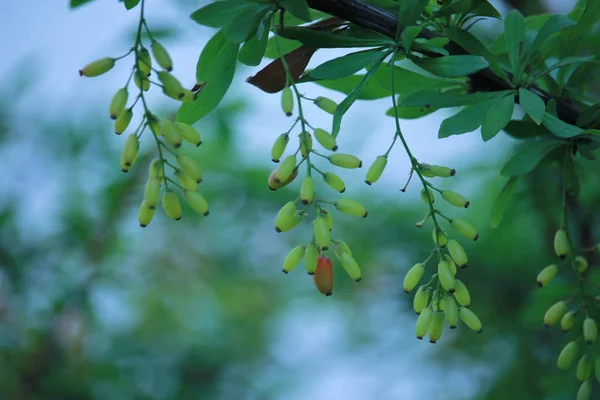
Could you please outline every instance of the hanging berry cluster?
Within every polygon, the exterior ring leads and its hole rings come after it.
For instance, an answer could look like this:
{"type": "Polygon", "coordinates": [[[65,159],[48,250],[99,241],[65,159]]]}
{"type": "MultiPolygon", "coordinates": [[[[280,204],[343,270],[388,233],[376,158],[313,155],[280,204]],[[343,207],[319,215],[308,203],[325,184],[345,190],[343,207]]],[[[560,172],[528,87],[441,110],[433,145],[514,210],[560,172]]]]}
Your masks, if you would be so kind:
{"type": "Polygon", "coordinates": [[[202,180],[202,170],[191,156],[181,151],[183,140],[197,147],[202,144],[202,138],[196,129],[190,125],[165,118],[160,118],[150,110],[144,95],[152,86],[159,87],[166,96],[183,103],[194,101],[202,85],[197,85],[198,90],[192,91],[184,88],[178,79],[171,74],[173,67],[172,59],[163,45],[154,39],[144,17],[144,6],[143,1],[140,8],[140,18],[134,45],[125,55],[116,58],[105,57],[89,63],[79,71],[80,76],[91,77],[99,76],[111,70],[117,62],[133,54],[134,62],[129,77],[124,86],[115,93],[109,107],[109,115],[114,121],[114,130],[117,135],[124,133],[129,127],[134,115],[134,109],[139,103],[143,111],[139,125],[126,138],[120,161],[121,170],[126,173],[133,165],[137,157],[141,138],[144,133],[149,132],[156,145],[158,157],[152,161],[149,167],[149,174],[138,216],[140,226],[145,227],[153,220],[159,200],[166,215],[175,220],[181,219],[183,211],[177,191],[182,195],[192,209],[204,216],[209,215],[209,207],[207,201],[198,191],[198,185],[202,180]],[[132,79],[138,91],[133,100],[129,102],[130,95],[129,90],[132,79]],[[150,43],[150,51],[145,45],[142,34],[143,30],[147,32],[150,43]],[[151,80],[153,73],[157,77],[158,82],[151,80]],[[158,69],[153,66],[153,59],[158,65],[158,69]]]}

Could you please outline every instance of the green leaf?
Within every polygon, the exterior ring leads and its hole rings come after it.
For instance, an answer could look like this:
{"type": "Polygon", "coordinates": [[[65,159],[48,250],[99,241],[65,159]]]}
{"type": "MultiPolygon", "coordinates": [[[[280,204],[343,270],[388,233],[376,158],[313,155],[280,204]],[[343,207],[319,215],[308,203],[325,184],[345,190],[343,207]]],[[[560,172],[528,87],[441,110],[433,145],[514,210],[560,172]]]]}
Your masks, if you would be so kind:
{"type": "MultiPolygon", "coordinates": [[[[277,37],[278,41],[282,54],[287,54],[303,45],[301,42],[280,37],[277,37]]],[[[279,54],[274,36],[268,39],[267,44],[267,48],[264,55],[266,58],[275,59],[279,58],[279,54]]]]}
{"type": "Polygon", "coordinates": [[[442,93],[438,91],[419,91],[400,99],[399,105],[410,107],[424,107],[438,109],[443,108],[463,106],[490,100],[505,96],[511,91],[493,92],[481,92],[468,94],[456,93],[442,93]]]}
{"type": "Polygon", "coordinates": [[[276,34],[285,38],[299,41],[306,45],[316,48],[340,48],[363,47],[375,47],[394,44],[392,40],[366,39],[358,38],[340,34],[333,34],[326,32],[300,27],[285,27],[284,29],[276,28],[276,34]]]}
{"type": "MultiPolygon", "coordinates": [[[[351,75],[343,78],[332,80],[318,80],[313,82],[326,88],[346,94],[348,94],[364,79],[364,75],[351,75]]],[[[357,99],[362,100],[371,100],[389,97],[392,93],[391,89],[382,88],[372,77],[363,87],[357,99]]]]}
{"type": "Polygon", "coordinates": [[[482,125],[481,134],[484,141],[488,141],[497,135],[501,130],[505,128],[510,121],[512,117],[514,109],[514,95],[511,95],[498,99],[487,112],[483,120],[482,125]]]}
{"type": "Polygon", "coordinates": [[[196,75],[196,80],[200,83],[205,82],[206,85],[198,95],[195,101],[188,103],[183,103],[177,114],[177,121],[184,122],[190,124],[194,123],[202,118],[212,111],[220,102],[225,95],[232,81],[234,75],[239,45],[228,41],[224,36],[221,29],[210,39],[202,51],[197,64],[196,75]]]}
{"type": "Polygon", "coordinates": [[[581,134],[585,131],[578,127],[569,124],[561,120],[555,116],[546,112],[544,117],[543,124],[552,134],[558,137],[563,138],[570,138],[581,134]]]}
{"type": "Polygon", "coordinates": [[[504,25],[505,30],[504,35],[509,58],[512,68],[512,72],[516,74],[519,70],[520,66],[520,50],[521,44],[525,39],[526,26],[524,16],[517,10],[513,10],[505,16],[504,25]]]}
{"type": "Polygon", "coordinates": [[[546,106],[543,100],[536,94],[524,88],[519,88],[519,103],[525,111],[533,120],[536,124],[540,125],[544,118],[546,106]]]}
{"type": "Polygon", "coordinates": [[[433,74],[443,77],[462,77],[472,74],[488,67],[488,63],[482,56],[464,55],[453,55],[437,58],[425,58],[427,59],[412,58],[412,61],[420,67],[433,74]]]}
{"type": "Polygon", "coordinates": [[[140,2],[140,0],[124,0],[124,4],[127,10],[130,10],[137,6],[140,2]]]}
{"type": "Polygon", "coordinates": [[[250,37],[254,35],[261,21],[265,15],[270,9],[270,5],[265,5],[251,3],[243,12],[238,14],[223,28],[223,33],[227,39],[235,43],[241,44],[243,42],[247,41],[250,37]]]}
{"type": "Polygon", "coordinates": [[[469,13],[486,1],[484,0],[457,0],[443,6],[435,13],[435,17],[442,17],[449,16],[455,14],[469,13]]]}
{"type": "MultiPolygon", "coordinates": [[[[424,28],[424,26],[409,26],[404,28],[402,35],[402,42],[405,49],[407,51],[410,49],[414,41],[424,28]]],[[[426,50],[434,51],[438,53],[442,52],[447,53],[443,55],[447,55],[449,53],[445,49],[441,48],[437,48],[423,44],[419,45],[418,43],[414,43],[418,46],[418,50],[426,50]],[[428,47],[433,47],[429,50],[428,47]]]]}
{"type": "Polygon", "coordinates": [[[343,116],[351,106],[355,102],[359,95],[365,85],[375,73],[383,60],[383,57],[378,63],[373,66],[364,76],[360,82],[337,107],[333,117],[332,135],[336,138],[340,130],[341,122],[343,116]]]}
{"type": "Polygon", "coordinates": [[[474,131],[481,126],[487,112],[495,102],[493,101],[487,101],[468,106],[456,114],[444,120],[441,125],[438,134],[438,138],[445,138],[454,135],[462,134],[474,131]]]}
{"type": "Polygon", "coordinates": [[[238,60],[242,63],[251,66],[258,66],[260,63],[265,53],[267,46],[269,33],[269,29],[271,21],[271,16],[262,20],[260,25],[256,34],[246,42],[244,44],[240,50],[238,56],[238,60]]]}
{"type": "Polygon", "coordinates": [[[395,85],[394,92],[402,97],[407,96],[412,93],[424,90],[438,90],[463,86],[463,80],[444,78],[433,76],[426,76],[416,72],[411,71],[398,65],[392,66],[383,63],[379,68],[373,79],[380,86],[392,92],[391,77],[393,71],[395,85]]]}
{"type": "Polygon", "coordinates": [[[428,4],[429,0],[403,0],[400,5],[400,8],[398,14],[398,18],[396,32],[396,37],[398,38],[400,34],[405,28],[415,24],[418,19],[425,8],[428,4]]]}
{"type": "Polygon", "coordinates": [[[81,6],[92,1],[93,0],[70,0],[70,8],[76,8],[81,6]]]}
{"type": "Polygon", "coordinates": [[[424,107],[411,107],[397,106],[395,113],[393,107],[389,108],[386,112],[387,116],[395,117],[397,113],[399,118],[404,119],[417,119],[430,114],[438,110],[437,109],[424,107]]]}
{"type": "Polygon", "coordinates": [[[464,49],[470,54],[484,57],[488,61],[490,68],[495,73],[506,81],[509,81],[509,79],[496,58],[480,40],[469,32],[465,30],[450,27],[445,31],[449,39],[456,43],[464,49]]]}
{"type": "Polygon", "coordinates": [[[290,13],[294,16],[306,22],[310,22],[312,20],[308,4],[307,4],[306,0],[280,0],[279,3],[290,13]]]}
{"type": "Polygon", "coordinates": [[[316,67],[310,74],[314,79],[336,79],[351,75],[372,64],[382,58],[383,54],[381,50],[370,50],[351,53],[341,57],[330,60],[316,67]]]}
{"type": "Polygon", "coordinates": [[[567,27],[573,25],[573,22],[564,16],[562,15],[554,15],[544,24],[538,32],[530,48],[530,54],[533,54],[549,37],[567,27]]]}
{"type": "Polygon", "coordinates": [[[232,21],[236,16],[248,7],[248,3],[237,0],[228,0],[224,1],[219,1],[213,2],[197,10],[190,15],[190,18],[201,25],[218,28],[226,25],[232,21]]]}
{"type": "Polygon", "coordinates": [[[547,154],[563,145],[562,142],[551,140],[546,141],[530,142],[524,149],[514,155],[504,166],[501,171],[501,174],[505,176],[516,176],[526,174],[532,171],[542,160],[547,154]]]}
{"type": "Polygon", "coordinates": [[[490,224],[493,229],[497,228],[500,224],[502,220],[504,214],[509,204],[513,194],[517,187],[520,177],[518,176],[512,176],[506,183],[503,187],[500,193],[496,199],[492,207],[490,215],[490,224]]]}
{"type": "Polygon", "coordinates": [[[521,120],[511,120],[508,124],[503,130],[510,136],[516,139],[530,139],[534,137],[545,136],[549,135],[549,132],[542,126],[540,126],[535,123],[531,121],[521,120]]]}
{"type": "Polygon", "coordinates": [[[473,10],[472,11],[473,14],[480,16],[486,16],[499,19],[501,16],[500,12],[491,4],[487,1],[485,1],[485,2],[481,4],[473,10]]]}
{"type": "Polygon", "coordinates": [[[584,126],[588,126],[600,121],[600,103],[597,103],[585,109],[580,115],[577,121],[577,125],[584,126]]]}
{"type": "Polygon", "coordinates": [[[583,63],[591,61],[595,58],[594,54],[589,56],[583,56],[567,57],[562,59],[546,69],[546,70],[535,75],[533,80],[537,80],[540,77],[547,74],[553,70],[561,67],[575,63],[583,63]]]}

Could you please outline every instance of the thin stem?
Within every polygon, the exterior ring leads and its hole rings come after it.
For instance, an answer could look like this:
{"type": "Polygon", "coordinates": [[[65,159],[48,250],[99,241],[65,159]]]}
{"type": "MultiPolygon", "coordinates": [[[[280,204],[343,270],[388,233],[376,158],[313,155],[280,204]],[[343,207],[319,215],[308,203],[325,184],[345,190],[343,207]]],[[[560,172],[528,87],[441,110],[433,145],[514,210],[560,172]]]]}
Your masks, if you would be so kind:
{"type": "MultiPolygon", "coordinates": [[[[428,185],[418,168],[418,163],[411,151],[402,133],[399,121],[395,89],[395,81],[394,74],[391,74],[392,98],[396,129],[396,136],[400,139],[405,151],[408,156],[414,170],[421,181],[423,188],[427,190],[428,185]]],[[[435,214],[435,209],[430,201],[428,204],[434,226],[437,232],[442,232],[435,214]]],[[[436,242],[436,249],[438,253],[440,260],[442,256],[441,249],[436,242]]],[[[395,61],[398,50],[396,49],[393,54],[392,59],[392,65],[395,61]]]]}

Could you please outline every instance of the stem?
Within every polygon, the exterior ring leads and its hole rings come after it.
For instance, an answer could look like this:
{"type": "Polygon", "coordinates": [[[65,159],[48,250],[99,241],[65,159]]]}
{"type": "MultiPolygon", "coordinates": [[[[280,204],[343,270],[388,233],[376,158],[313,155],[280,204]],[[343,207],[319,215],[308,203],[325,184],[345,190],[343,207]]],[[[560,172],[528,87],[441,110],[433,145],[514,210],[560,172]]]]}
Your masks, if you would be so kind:
{"type": "MultiPolygon", "coordinates": [[[[408,145],[402,133],[399,121],[395,89],[395,81],[394,74],[391,74],[392,98],[396,129],[395,137],[399,138],[411,163],[413,168],[420,180],[424,189],[427,190],[428,186],[427,182],[422,175],[418,168],[418,163],[412,154],[408,145]]],[[[435,210],[431,202],[427,202],[429,207],[434,226],[437,232],[441,232],[441,229],[435,214],[436,214],[435,210]]],[[[442,256],[441,249],[436,242],[436,249],[438,253],[440,260],[442,256]]],[[[392,59],[392,64],[394,63],[397,55],[398,49],[396,49],[393,54],[392,59]]]]}

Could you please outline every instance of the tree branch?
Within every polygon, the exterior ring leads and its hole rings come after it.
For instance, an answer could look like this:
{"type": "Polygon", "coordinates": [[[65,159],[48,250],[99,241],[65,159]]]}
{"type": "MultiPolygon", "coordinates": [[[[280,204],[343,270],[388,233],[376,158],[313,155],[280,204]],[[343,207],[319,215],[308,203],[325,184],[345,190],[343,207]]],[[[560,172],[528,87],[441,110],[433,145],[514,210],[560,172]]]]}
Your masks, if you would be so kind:
{"type": "MultiPolygon", "coordinates": [[[[394,39],[397,25],[397,15],[380,8],[366,3],[360,0],[307,0],[310,7],[380,33],[394,39]]],[[[485,69],[469,76],[474,86],[481,90],[488,91],[495,91],[513,89],[489,69],[485,69]]],[[[551,100],[555,100],[557,104],[557,112],[560,119],[571,124],[575,124],[581,112],[570,102],[563,99],[555,98],[548,93],[538,88],[531,87],[530,90],[535,91],[547,103],[551,100]]],[[[445,48],[452,55],[462,55],[469,54],[462,48],[451,41],[445,48]]],[[[434,32],[424,29],[418,37],[430,39],[440,36],[434,32]]]]}

